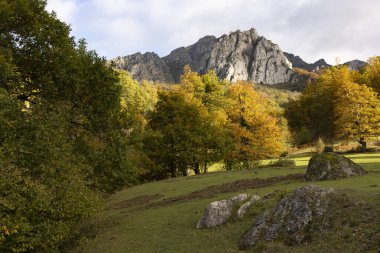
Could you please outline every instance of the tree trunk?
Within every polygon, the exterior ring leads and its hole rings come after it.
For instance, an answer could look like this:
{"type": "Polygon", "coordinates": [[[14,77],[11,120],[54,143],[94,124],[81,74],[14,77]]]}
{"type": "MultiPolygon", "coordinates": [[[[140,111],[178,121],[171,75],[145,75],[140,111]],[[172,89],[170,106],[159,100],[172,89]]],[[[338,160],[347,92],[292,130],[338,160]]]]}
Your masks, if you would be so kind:
{"type": "Polygon", "coordinates": [[[205,160],[204,165],[204,169],[203,167],[204,174],[207,174],[208,172],[208,164],[205,160]]]}
{"type": "Polygon", "coordinates": [[[173,161],[171,161],[170,164],[170,169],[171,177],[173,178],[177,177],[176,169],[175,165],[173,161]]]}
{"type": "Polygon", "coordinates": [[[200,175],[201,171],[200,173],[200,166],[199,162],[196,162],[193,167],[194,172],[196,175],[200,175]]]}
{"type": "Polygon", "coordinates": [[[365,137],[360,137],[358,141],[360,145],[361,143],[362,146],[361,147],[362,151],[365,151],[367,147],[367,144],[364,138],[365,137]]]}

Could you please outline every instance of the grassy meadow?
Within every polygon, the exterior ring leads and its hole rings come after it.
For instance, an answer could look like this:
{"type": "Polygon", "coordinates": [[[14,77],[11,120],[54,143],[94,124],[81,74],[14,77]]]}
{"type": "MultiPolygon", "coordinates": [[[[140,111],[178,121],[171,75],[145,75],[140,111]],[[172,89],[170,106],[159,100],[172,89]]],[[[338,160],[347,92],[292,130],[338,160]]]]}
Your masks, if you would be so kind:
{"type": "MultiPolygon", "coordinates": [[[[212,201],[224,199],[240,193],[257,194],[261,196],[274,192],[284,192],[292,190],[300,186],[310,184],[333,188],[345,193],[355,202],[368,202],[372,207],[371,215],[380,213],[380,153],[346,155],[367,170],[367,175],[333,181],[315,182],[305,182],[300,174],[305,174],[309,156],[300,156],[293,158],[297,166],[289,168],[263,168],[241,171],[223,171],[210,173],[206,175],[185,177],[143,184],[117,193],[108,198],[105,209],[98,214],[95,218],[82,224],[81,229],[84,235],[70,252],[75,253],[115,253],[190,252],[263,252],[263,247],[252,248],[245,251],[239,251],[237,243],[246,230],[253,224],[255,218],[261,212],[252,208],[251,213],[241,220],[234,220],[224,226],[211,229],[200,230],[195,228],[198,220],[201,216],[205,207],[212,201]]],[[[342,246],[348,252],[354,252],[355,235],[348,234],[341,240],[338,235],[326,236],[321,235],[306,246],[286,246],[280,242],[273,242],[269,244],[272,251],[267,252],[342,252],[342,246]]],[[[380,228],[380,218],[376,214],[372,220],[368,221],[371,226],[380,228]]],[[[376,252],[378,246],[363,252],[376,252]]],[[[363,223],[356,226],[368,226],[363,223]]],[[[343,234],[346,228],[342,228],[343,234]]]]}

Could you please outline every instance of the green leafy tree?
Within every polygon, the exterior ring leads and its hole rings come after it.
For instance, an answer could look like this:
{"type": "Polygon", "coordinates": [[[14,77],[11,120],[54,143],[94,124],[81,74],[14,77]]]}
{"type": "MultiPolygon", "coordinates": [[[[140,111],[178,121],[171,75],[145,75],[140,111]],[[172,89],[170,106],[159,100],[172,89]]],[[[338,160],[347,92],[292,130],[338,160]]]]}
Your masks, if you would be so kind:
{"type": "Polygon", "coordinates": [[[101,201],[98,192],[112,192],[134,182],[137,175],[127,156],[129,150],[123,129],[124,118],[120,99],[122,88],[112,67],[106,65],[106,60],[99,57],[95,52],[86,50],[86,44],[83,40],[78,43],[70,35],[70,27],[58,20],[55,15],[46,11],[46,1],[38,0],[0,0],[0,153],[0,226],[14,232],[0,237],[0,252],[46,252],[53,251],[71,235],[75,223],[93,213],[98,208],[101,201]]]}
{"type": "Polygon", "coordinates": [[[157,94],[158,87],[147,82],[140,83],[133,79],[127,71],[118,70],[119,78],[119,82],[122,88],[121,95],[121,100],[123,120],[123,130],[128,146],[128,150],[124,155],[130,164],[130,167],[134,168],[135,173],[138,175],[140,180],[149,180],[149,161],[142,147],[143,143],[143,137],[145,133],[145,129],[147,124],[147,115],[154,110],[154,107],[158,99],[158,92],[157,94]]]}
{"type": "Polygon", "coordinates": [[[205,112],[202,108],[193,101],[189,101],[182,93],[166,91],[159,92],[159,99],[154,110],[149,117],[148,128],[144,143],[146,152],[159,169],[152,175],[158,179],[162,178],[166,178],[168,173],[172,177],[176,177],[180,175],[187,175],[187,168],[191,165],[198,159],[199,150],[202,145],[202,132],[204,131],[203,116],[205,112]]]}
{"type": "Polygon", "coordinates": [[[194,170],[196,174],[199,174],[199,168],[202,163],[204,173],[207,173],[209,164],[222,160],[227,150],[227,126],[228,122],[225,107],[227,103],[227,99],[225,95],[227,83],[219,80],[214,71],[211,71],[203,75],[199,75],[198,73],[192,71],[189,66],[185,66],[179,87],[179,91],[183,93],[190,99],[194,99],[200,106],[204,108],[205,114],[203,118],[203,126],[204,130],[201,134],[202,144],[198,153],[199,153],[198,160],[194,161],[194,170]]]}

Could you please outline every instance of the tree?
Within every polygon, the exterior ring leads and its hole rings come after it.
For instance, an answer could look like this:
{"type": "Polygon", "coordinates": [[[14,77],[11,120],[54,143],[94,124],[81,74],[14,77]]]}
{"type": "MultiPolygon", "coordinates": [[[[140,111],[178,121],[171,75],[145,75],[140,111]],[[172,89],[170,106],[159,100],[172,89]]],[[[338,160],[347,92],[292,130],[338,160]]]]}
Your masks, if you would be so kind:
{"type": "Polygon", "coordinates": [[[127,71],[118,70],[119,78],[119,82],[121,86],[121,101],[123,120],[122,126],[125,133],[125,138],[129,149],[122,156],[126,157],[134,170],[141,180],[150,179],[145,177],[149,168],[149,161],[142,147],[143,143],[143,137],[145,133],[145,129],[147,124],[147,115],[153,111],[158,98],[157,90],[157,86],[151,84],[147,82],[140,83],[133,79],[127,71]]]}
{"type": "Polygon", "coordinates": [[[202,144],[202,132],[204,131],[203,118],[205,112],[203,108],[193,101],[187,99],[182,93],[166,91],[159,92],[159,99],[154,110],[148,117],[149,120],[147,132],[145,139],[145,149],[150,158],[154,161],[157,166],[160,166],[160,171],[156,172],[157,179],[166,178],[168,172],[172,178],[181,175],[187,175],[187,171],[188,167],[198,160],[199,148],[202,144]]]}
{"type": "Polygon", "coordinates": [[[364,69],[364,75],[365,83],[369,86],[373,88],[379,95],[380,93],[380,56],[376,56],[369,59],[367,64],[364,69]]]}
{"type": "Polygon", "coordinates": [[[224,154],[226,153],[227,148],[227,116],[225,111],[225,107],[227,103],[225,95],[227,83],[219,80],[214,71],[210,71],[204,75],[200,75],[197,73],[192,71],[189,66],[185,66],[179,87],[178,88],[189,100],[193,100],[204,108],[203,127],[203,131],[200,137],[202,142],[199,152],[198,160],[194,162],[194,170],[197,175],[199,172],[199,166],[202,165],[204,173],[207,173],[210,163],[217,162],[223,159],[224,154]]]}
{"type": "Polygon", "coordinates": [[[336,102],[334,110],[337,118],[335,122],[336,135],[338,138],[349,139],[357,139],[362,146],[363,151],[366,149],[366,137],[376,136],[380,134],[380,100],[375,92],[370,88],[365,85],[360,85],[353,82],[346,82],[337,91],[336,98],[336,102]]]}
{"type": "Polygon", "coordinates": [[[356,83],[366,79],[360,73],[354,71],[350,71],[346,66],[340,67],[333,67],[324,71],[314,84],[310,84],[302,94],[299,100],[291,102],[286,112],[290,125],[296,132],[300,133],[301,129],[307,129],[312,136],[311,141],[319,137],[331,141],[338,139],[350,139],[357,138],[360,144],[365,148],[365,138],[369,136],[378,134],[379,130],[379,100],[375,92],[364,84],[356,83]]]}
{"type": "Polygon", "coordinates": [[[282,150],[284,141],[281,129],[279,126],[279,120],[273,116],[268,101],[252,88],[252,84],[243,82],[239,82],[230,86],[227,94],[230,99],[230,103],[227,112],[232,125],[233,139],[234,146],[230,152],[227,159],[227,163],[243,162],[243,166],[248,166],[249,162],[267,157],[272,157],[278,155],[282,150]]]}
{"type": "Polygon", "coordinates": [[[46,1],[38,0],[0,0],[0,160],[0,225],[14,232],[0,240],[0,252],[40,252],[53,251],[71,235],[75,223],[93,213],[101,202],[98,192],[112,192],[134,182],[137,176],[125,153],[129,152],[123,129],[123,117],[120,97],[121,89],[117,75],[111,66],[107,66],[105,59],[86,49],[86,43],[82,39],[78,44],[70,34],[70,27],[58,20],[55,15],[46,11],[46,1]]]}

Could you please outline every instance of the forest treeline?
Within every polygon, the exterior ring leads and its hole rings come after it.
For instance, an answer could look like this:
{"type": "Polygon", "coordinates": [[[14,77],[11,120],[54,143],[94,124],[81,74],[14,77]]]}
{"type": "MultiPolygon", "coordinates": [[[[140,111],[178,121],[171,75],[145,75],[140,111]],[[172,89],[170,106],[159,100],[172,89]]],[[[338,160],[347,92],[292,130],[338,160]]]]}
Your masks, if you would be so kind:
{"type": "Polygon", "coordinates": [[[223,163],[227,170],[253,168],[259,159],[276,157],[287,151],[288,146],[311,142],[319,138],[329,141],[341,139],[356,139],[364,144],[368,137],[379,135],[379,125],[380,57],[372,58],[362,72],[349,71],[346,67],[334,67],[327,70],[298,97],[292,100],[273,89],[264,91],[247,82],[232,83],[219,80],[213,71],[203,74],[199,74],[185,67],[180,83],[175,85],[140,83],[133,79],[126,71],[116,70],[106,60],[87,48],[84,40],[76,41],[70,34],[70,27],[57,19],[56,14],[45,11],[46,2],[41,0],[0,0],[0,242],[0,252],[57,252],[69,242],[79,221],[89,217],[102,207],[104,196],[126,187],[143,182],[187,175],[191,170],[196,174],[204,172],[214,163],[223,163]]]}

